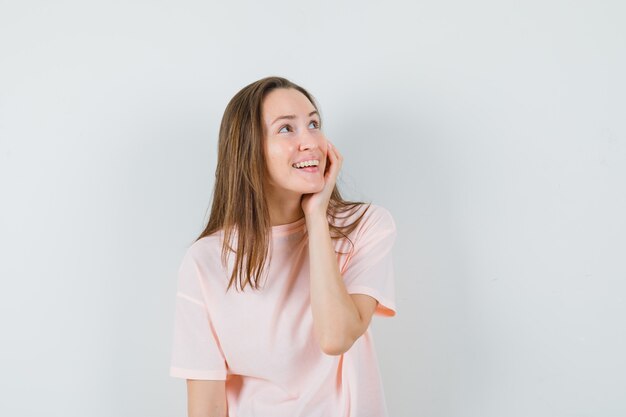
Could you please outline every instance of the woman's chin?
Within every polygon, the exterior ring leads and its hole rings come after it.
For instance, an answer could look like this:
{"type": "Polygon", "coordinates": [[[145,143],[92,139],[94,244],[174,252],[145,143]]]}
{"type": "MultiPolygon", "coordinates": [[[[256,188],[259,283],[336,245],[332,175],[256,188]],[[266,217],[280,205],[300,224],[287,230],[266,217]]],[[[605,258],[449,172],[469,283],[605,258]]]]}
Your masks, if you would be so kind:
{"type": "Polygon", "coordinates": [[[303,191],[304,194],[309,194],[321,192],[323,190],[324,186],[323,182],[321,183],[316,185],[312,184],[308,187],[307,186],[307,190],[303,191]]]}

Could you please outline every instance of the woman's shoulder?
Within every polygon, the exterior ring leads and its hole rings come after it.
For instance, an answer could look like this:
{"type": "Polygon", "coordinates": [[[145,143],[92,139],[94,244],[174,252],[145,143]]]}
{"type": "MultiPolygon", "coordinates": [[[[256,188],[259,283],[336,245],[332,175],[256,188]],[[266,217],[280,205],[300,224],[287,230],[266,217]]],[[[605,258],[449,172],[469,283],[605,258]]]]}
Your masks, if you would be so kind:
{"type": "Polygon", "coordinates": [[[369,212],[369,217],[374,220],[393,220],[393,217],[390,211],[385,207],[380,205],[374,204],[370,204],[369,212]]]}
{"type": "Polygon", "coordinates": [[[383,221],[391,222],[393,221],[393,217],[390,211],[384,206],[372,203],[361,203],[352,208],[347,210],[347,215],[343,214],[339,214],[338,218],[345,220],[341,223],[350,224],[359,218],[363,221],[367,223],[383,221]]]}
{"type": "Polygon", "coordinates": [[[363,218],[362,231],[386,231],[395,232],[396,227],[394,218],[391,213],[387,208],[380,205],[370,204],[368,209],[363,218]]]}
{"type": "Polygon", "coordinates": [[[377,230],[391,230],[395,231],[396,225],[393,217],[390,211],[384,206],[372,203],[362,203],[349,210],[346,214],[338,214],[334,225],[339,228],[353,226],[349,228],[350,232],[348,236],[358,237],[377,230]]]}
{"type": "Polygon", "coordinates": [[[222,245],[222,239],[220,235],[216,233],[211,235],[205,236],[198,239],[189,245],[184,256],[199,261],[213,260],[221,255],[222,245]]]}

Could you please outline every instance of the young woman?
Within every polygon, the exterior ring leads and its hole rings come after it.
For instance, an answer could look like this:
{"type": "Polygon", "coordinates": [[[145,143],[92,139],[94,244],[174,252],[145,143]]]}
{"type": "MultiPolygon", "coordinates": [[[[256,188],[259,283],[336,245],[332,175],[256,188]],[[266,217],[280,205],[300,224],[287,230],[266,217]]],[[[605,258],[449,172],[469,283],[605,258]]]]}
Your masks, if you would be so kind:
{"type": "Polygon", "coordinates": [[[187,379],[188,416],[273,417],[309,417],[318,416],[383,417],[388,415],[370,327],[371,315],[395,316],[392,247],[397,233],[391,213],[379,205],[343,201],[335,183],[344,158],[321,131],[321,117],[314,99],[305,89],[281,77],[268,77],[250,84],[237,93],[228,104],[221,123],[213,205],[207,227],[185,253],[179,270],[170,376],[187,379]]]}

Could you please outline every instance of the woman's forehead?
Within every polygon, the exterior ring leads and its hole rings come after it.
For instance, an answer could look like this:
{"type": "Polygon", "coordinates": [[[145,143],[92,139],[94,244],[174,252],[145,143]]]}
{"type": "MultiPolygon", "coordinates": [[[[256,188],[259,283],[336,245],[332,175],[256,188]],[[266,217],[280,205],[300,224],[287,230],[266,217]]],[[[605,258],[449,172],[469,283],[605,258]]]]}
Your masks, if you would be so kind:
{"type": "Polygon", "coordinates": [[[271,125],[278,118],[284,116],[307,117],[312,112],[316,110],[313,105],[304,94],[295,89],[290,89],[280,88],[271,91],[264,99],[263,104],[263,117],[267,125],[271,125]]]}

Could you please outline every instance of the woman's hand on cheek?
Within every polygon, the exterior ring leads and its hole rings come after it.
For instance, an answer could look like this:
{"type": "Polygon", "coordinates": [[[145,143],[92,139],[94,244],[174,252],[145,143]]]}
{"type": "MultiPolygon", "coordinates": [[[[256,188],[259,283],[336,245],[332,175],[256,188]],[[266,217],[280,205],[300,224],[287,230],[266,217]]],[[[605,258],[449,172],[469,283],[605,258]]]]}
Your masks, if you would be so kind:
{"type": "Polygon", "coordinates": [[[343,158],[336,148],[328,141],[327,152],[327,157],[324,175],[324,186],[322,190],[316,193],[302,195],[301,205],[305,216],[318,213],[325,216],[332,192],[335,186],[337,178],[343,162],[343,158]]]}

